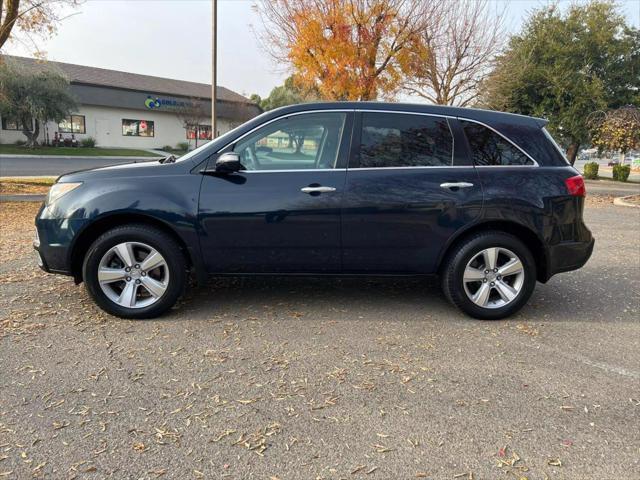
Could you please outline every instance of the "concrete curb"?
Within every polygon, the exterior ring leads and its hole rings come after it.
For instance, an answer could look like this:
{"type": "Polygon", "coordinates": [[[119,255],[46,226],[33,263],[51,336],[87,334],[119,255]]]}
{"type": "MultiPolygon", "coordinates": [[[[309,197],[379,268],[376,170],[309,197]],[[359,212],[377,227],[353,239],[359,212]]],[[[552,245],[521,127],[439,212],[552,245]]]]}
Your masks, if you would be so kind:
{"type": "Polygon", "coordinates": [[[636,208],[640,208],[640,205],[634,204],[627,201],[628,198],[638,196],[636,195],[630,195],[628,196],[620,197],[616,197],[613,201],[614,205],[628,207],[636,208]]]}
{"type": "Polygon", "coordinates": [[[0,197],[0,202],[40,202],[45,200],[46,195],[42,194],[2,194],[0,197]]]}

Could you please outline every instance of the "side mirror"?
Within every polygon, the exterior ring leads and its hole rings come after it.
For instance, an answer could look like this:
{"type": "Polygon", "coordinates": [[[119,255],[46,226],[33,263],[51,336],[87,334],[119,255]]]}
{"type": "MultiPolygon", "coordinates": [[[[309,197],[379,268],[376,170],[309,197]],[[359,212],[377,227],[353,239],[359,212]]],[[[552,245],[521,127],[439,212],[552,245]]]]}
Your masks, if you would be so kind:
{"type": "Polygon", "coordinates": [[[240,171],[245,169],[240,161],[240,157],[237,153],[231,152],[226,152],[219,156],[216,161],[215,166],[215,171],[218,173],[231,173],[240,171]]]}
{"type": "Polygon", "coordinates": [[[241,164],[239,154],[232,152],[228,152],[220,155],[216,160],[215,165],[207,167],[199,172],[202,174],[209,175],[215,175],[228,174],[244,170],[246,168],[241,164]]]}

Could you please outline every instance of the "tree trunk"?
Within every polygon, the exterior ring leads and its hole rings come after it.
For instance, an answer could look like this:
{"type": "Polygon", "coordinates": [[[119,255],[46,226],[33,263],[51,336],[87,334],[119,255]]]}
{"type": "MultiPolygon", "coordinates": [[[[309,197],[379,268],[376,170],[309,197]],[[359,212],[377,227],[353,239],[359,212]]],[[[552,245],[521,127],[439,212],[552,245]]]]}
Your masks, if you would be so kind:
{"type": "MultiPolygon", "coordinates": [[[[5,16],[0,27],[0,49],[5,44],[8,39],[13,28],[18,18],[19,12],[19,8],[20,0],[6,0],[6,11],[5,16]]],[[[0,5],[0,20],[2,17],[2,5],[0,5]]]]}
{"type": "Polygon", "coordinates": [[[40,125],[38,120],[33,121],[33,123],[31,119],[22,119],[22,132],[27,138],[27,142],[26,146],[30,148],[37,146],[37,139],[39,135],[40,125]],[[30,129],[33,128],[33,130],[30,129]]]}
{"type": "Polygon", "coordinates": [[[568,146],[566,154],[569,161],[572,166],[575,164],[575,160],[576,160],[580,144],[576,143],[572,143],[568,146]]]}

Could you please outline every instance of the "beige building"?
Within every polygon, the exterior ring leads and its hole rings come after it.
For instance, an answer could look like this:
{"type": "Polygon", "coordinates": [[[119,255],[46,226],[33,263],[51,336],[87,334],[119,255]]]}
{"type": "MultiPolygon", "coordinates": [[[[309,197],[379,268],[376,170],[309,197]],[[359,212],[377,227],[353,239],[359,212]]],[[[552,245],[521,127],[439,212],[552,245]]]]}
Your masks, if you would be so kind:
{"type": "MultiPolygon", "coordinates": [[[[30,58],[3,56],[4,61],[14,62],[27,69],[54,69],[68,78],[71,84],[71,91],[78,103],[78,109],[60,123],[50,122],[41,127],[39,142],[51,144],[56,134],[68,139],[73,135],[78,141],[92,136],[101,147],[151,148],[174,147],[179,143],[188,142],[193,149],[197,140],[198,146],[212,137],[210,116],[211,106],[211,85],[50,61],[42,62],[30,58]],[[185,117],[189,118],[188,123],[193,124],[194,117],[200,117],[197,127],[185,128],[185,117]],[[193,115],[198,110],[204,115],[193,115]]],[[[217,86],[217,124],[218,134],[222,134],[261,113],[260,108],[245,97],[226,88],[217,86]]],[[[1,118],[0,143],[10,144],[25,139],[20,127],[12,118],[1,118]]]]}

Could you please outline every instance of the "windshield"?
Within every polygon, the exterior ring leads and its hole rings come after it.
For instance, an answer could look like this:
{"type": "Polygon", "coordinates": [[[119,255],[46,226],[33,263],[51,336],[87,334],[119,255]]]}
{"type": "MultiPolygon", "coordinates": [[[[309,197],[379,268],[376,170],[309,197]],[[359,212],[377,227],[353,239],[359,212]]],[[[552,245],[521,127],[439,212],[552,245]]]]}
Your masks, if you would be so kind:
{"type": "MultiPolygon", "coordinates": [[[[210,148],[215,144],[220,145],[226,144],[229,139],[233,137],[234,133],[243,125],[241,125],[233,129],[205,144],[204,144],[180,157],[176,159],[176,162],[180,162],[188,160],[201,153],[206,151],[210,148]]],[[[210,153],[214,153],[215,150],[211,150],[210,153]]]]}

